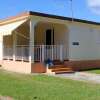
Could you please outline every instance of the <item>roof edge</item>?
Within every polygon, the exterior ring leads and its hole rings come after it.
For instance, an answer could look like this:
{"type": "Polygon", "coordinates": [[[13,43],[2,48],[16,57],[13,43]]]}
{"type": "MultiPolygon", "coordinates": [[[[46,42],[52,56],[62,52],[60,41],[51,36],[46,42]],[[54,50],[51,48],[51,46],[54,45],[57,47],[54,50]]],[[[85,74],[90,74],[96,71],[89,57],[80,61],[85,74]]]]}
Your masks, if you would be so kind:
{"type": "Polygon", "coordinates": [[[30,11],[26,11],[26,12],[21,13],[15,16],[9,17],[5,19],[1,20],[0,21],[0,26],[1,24],[1,23],[5,23],[9,21],[21,19],[19,18],[25,18],[30,16],[31,15],[44,17],[51,18],[60,19],[58,20],[63,20],[72,21],[72,20],[75,22],[79,22],[89,24],[100,25],[100,23],[98,22],[97,22],[86,20],[73,18],[73,19],[71,17],[67,17],[61,16],[50,14],[43,13],[30,11]]]}
{"type": "Polygon", "coordinates": [[[5,19],[1,19],[0,21],[0,25],[4,24],[15,21],[21,20],[27,18],[30,14],[30,12],[25,12],[21,13],[17,15],[9,17],[5,19]]]}
{"type": "Polygon", "coordinates": [[[30,11],[29,14],[32,15],[40,16],[45,17],[58,19],[72,21],[79,22],[89,24],[100,25],[100,23],[98,22],[91,21],[87,20],[85,20],[74,18],[61,16],[58,15],[48,14],[37,12],[30,11]]]}

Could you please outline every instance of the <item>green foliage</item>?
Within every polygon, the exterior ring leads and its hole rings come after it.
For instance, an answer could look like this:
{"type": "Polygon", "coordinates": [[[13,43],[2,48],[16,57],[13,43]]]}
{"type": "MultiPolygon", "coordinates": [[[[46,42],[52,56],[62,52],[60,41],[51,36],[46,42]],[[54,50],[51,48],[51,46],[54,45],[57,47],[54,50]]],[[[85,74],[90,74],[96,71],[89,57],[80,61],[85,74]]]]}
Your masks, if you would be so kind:
{"type": "Polygon", "coordinates": [[[100,85],[89,83],[77,81],[75,81],[68,79],[57,78],[49,76],[41,75],[27,75],[12,73],[0,70],[0,95],[5,96],[10,96],[14,98],[16,99],[14,100],[100,100],[100,85]]]}

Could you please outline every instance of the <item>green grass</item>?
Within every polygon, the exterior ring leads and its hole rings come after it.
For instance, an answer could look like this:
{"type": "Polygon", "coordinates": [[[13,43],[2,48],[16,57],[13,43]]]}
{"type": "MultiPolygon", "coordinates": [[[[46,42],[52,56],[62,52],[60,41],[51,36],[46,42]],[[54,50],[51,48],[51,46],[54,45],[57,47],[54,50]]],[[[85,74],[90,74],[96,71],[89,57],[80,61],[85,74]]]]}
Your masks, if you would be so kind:
{"type": "Polygon", "coordinates": [[[94,84],[86,82],[74,81],[69,79],[65,79],[48,76],[42,75],[26,75],[13,73],[9,73],[5,71],[0,70],[0,95],[5,96],[10,96],[14,98],[16,99],[14,100],[100,100],[100,85],[98,84],[94,84]]]}
{"type": "Polygon", "coordinates": [[[100,69],[95,69],[86,71],[87,72],[96,74],[100,74],[100,69]]]}

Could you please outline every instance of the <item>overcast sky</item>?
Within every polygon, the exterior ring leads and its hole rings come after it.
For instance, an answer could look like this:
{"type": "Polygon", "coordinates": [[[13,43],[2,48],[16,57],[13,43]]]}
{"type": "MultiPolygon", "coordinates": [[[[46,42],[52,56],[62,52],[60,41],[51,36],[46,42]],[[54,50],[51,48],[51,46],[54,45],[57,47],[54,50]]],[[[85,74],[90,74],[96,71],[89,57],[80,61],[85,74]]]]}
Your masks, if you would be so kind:
{"type": "MultiPolygon", "coordinates": [[[[63,16],[71,17],[71,3],[70,1],[72,0],[1,0],[0,3],[0,19],[5,18],[9,16],[15,15],[21,12],[26,11],[36,11],[45,13],[58,15],[63,16]]],[[[73,0],[73,4],[74,16],[76,18],[89,20],[93,21],[100,22],[100,0],[73,0]]]]}

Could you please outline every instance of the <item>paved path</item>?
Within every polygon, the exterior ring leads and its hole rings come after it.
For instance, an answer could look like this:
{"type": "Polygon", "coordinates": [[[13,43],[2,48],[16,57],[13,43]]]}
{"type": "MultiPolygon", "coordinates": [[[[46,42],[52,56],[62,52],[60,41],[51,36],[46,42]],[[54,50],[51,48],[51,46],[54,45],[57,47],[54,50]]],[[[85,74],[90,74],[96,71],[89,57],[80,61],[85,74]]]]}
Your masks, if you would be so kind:
{"type": "Polygon", "coordinates": [[[83,72],[75,72],[77,73],[65,74],[58,74],[54,76],[65,78],[68,78],[76,80],[87,81],[89,81],[95,83],[100,83],[100,74],[94,74],[83,72]]]}

